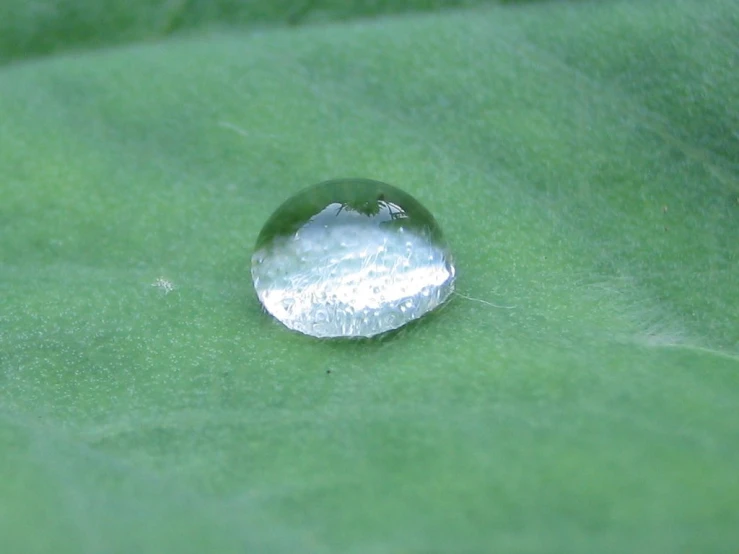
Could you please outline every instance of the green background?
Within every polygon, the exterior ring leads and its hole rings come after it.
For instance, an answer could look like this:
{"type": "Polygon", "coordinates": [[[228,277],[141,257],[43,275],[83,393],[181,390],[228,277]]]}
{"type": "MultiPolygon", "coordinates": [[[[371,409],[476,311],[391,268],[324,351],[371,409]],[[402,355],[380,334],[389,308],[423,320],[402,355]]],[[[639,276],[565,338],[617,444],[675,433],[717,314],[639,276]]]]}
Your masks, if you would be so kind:
{"type": "Polygon", "coordinates": [[[454,9],[436,10],[442,2],[360,2],[350,8],[367,17],[354,19],[345,2],[175,3],[10,0],[0,4],[0,310],[0,543],[8,553],[425,553],[506,552],[535,553],[736,553],[739,549],[739,17],[734,0],[601,1],[504,4],[448,2],[454,9]],[[249,255],[262,224],[283,200],[308,184],[340,176],[363,176],[393,183],[419,198],[437,217],[457,258],[459,295],[433,317],[381,341],[323,342],[290,333],[260,310],[249,279],[249,255]],[[173,282],[172,293],[153,285],[159,278],[173,282]]]}

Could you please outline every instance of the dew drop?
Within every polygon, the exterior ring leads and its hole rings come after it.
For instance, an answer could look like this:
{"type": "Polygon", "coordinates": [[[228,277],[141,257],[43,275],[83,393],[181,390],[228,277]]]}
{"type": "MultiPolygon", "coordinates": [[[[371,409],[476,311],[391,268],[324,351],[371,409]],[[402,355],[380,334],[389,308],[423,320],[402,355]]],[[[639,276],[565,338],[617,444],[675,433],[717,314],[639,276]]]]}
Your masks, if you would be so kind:
{"type": "Polygon", "coordinates": [[[449,298],[454,289],[455,270],[452,258],[438,225],[429,211],[410,195],[390,185],[366,179],[345,179],[324,182],[300,191],[280,206],[267,221],[260,233],[252,259],[252,278],[259,299],[267,311],[289,328],[315,337],[369,337],[400,327],[435,309],[449,298]]]}

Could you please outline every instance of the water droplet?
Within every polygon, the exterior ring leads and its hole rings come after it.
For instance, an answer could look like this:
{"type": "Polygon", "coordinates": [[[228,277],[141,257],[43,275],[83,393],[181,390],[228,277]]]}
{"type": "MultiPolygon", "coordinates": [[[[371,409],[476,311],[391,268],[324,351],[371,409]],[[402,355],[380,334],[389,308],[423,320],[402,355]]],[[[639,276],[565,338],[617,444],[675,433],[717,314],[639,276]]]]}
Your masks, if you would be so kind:
{"type": "Polygon", "coordinates": [[[252,276],[257,294],[267,311],[289,328],[315,337],[369,337],[397,328],[424,315],[442,304],[454,290],[455,270],[451,255],[438,225],[432,215],[413,196],[385,183],[362,179],[344,179],[324,182],[301,191],[286,201],[272,214],[260,233],[252,260],[252,276]]]}

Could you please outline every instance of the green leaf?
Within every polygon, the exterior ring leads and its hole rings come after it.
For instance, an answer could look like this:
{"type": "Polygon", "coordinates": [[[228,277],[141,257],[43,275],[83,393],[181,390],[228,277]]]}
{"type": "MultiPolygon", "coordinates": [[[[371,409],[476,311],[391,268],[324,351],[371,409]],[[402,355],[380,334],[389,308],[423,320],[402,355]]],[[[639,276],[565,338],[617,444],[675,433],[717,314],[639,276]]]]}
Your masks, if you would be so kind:
{"type": "Polygon", "coordinates": [[[97,47],[136,40],[150,40],[183,31],[226,25],[243,29],[256,29],[279,25],[294,25],[371,16],[390,13],[434,10],[493,2],[497,0],[353,0],[349,3],[345,0],[32,0],[3,0],[0,4],[0,62],[68,50],[81,47],[97,47]]]}
{"type": "Polygon", "coordinates": [[[22,553],[391,552],[733,553],[739,549],[739,417],[739,15],[732,0],[657,0],[493,7],[251,33],[216,31],[147,44],[7,65],[0,72],[0,537],[5,551],[22,553]],[[282,200],[306,185],[342,175],[389,181],[419,198],[441,223],[457,259],[459,294],[439,313],[383,341],[323,342],[290,333],[261,311],[250,284],[249,258],[260,227],[282,200]],[[171,293],[155,285],[161,278],[173,284],[171,293]]]}

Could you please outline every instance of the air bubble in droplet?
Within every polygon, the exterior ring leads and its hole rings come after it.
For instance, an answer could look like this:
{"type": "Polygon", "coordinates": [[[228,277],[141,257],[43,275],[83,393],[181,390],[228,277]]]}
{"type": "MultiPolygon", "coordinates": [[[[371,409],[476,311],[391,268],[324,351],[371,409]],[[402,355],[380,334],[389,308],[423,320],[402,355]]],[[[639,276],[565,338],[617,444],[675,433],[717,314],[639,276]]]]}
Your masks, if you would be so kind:
{"type": "Polygon", "coordinates": [[[419,202],[405,192],[384,183],[362,179],[350,179],[324,182],[299,192],[279,207],[262,228],[252,260],[252,276],[257,294],[265,309],[290,329],[318,337],[369,337],[397,328],[430,312],[448,299],[454,289],[455,270],[452,258],[435,218],[419,202]],[[366,256],[367,252],[381,254],[366,256]]]}

